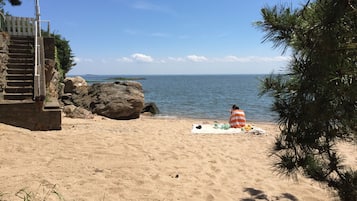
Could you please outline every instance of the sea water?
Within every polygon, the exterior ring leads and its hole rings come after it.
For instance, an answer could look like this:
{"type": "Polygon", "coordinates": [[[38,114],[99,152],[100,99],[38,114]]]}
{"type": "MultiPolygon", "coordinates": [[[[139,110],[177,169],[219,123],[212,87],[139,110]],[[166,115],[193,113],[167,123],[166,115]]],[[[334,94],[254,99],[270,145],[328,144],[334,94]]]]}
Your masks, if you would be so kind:
{"type": "Polygon", "coordinates": [[[113,82],[115,77],[136,78],[141,78],[136,80],[142,84],[145,98],[145,102],[154,102],[160,110],[159,116],[172,117],[183,117],[203,119],[228,120],[231,106],[235,104],[245,111],[247,120],[250,121],[259,121],[272,122],[277,119],[277,115],[270,110],[273,101],[271,97],[265,96],[259,96],[261,81],[267,75],[137,75],[133,76],[97,75],[83,75],[83,77],[89,84],[99,82],[113,82]]]}

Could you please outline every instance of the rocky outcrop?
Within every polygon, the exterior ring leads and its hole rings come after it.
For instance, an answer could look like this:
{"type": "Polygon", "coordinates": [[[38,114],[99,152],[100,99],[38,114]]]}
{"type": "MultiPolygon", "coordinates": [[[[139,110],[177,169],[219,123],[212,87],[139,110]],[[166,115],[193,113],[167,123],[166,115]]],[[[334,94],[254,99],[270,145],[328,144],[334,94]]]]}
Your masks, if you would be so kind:
{"type": "Polygon", "coordinates": [[[66,117],[74,118],[87,119],[93,119],[94,117],[94,115],[89,111],[83,108],[74,106],[75,105],[66,105],[65,107],[64,105],[63,112],[64,112],[66,117]]]}
{"type": "Polygon", "coordinates": [[[80,90],[80,88],[86,88],[88,85],[86,81],[82,77],[78,76],[74,77],[69,77],[64,79],[64,93],[76,93],[77,90],[80,90]]]}
{"type": "Polygon", "coordinates": [[[62,97],[62,102],[66,105],[70,105],[72,104],[78,107],[85,108],[93,113],[113,119],[118,119],[125,120],[139,118],[144,105],[144,96],[142,86],[139,82],[129,81],[125,81],[110,83],[99,83],[89,86],[79,77],[74,78],[68,78],[65,80],[64,93],[62,97]]]}
{"type": "Polygon", "coordinates": [[[154,102],[148,102],[150,103],[145,103],[143,110],[142,108],[142,113],[151,115],[155,115],[160,113],[159,109],[154,102]]]}
{"type": "Polygon", "coordinates": [[[139,118],[141,112],[144,106],[144,96],[141,84],[137,82],[129,81],[122,82],[94,84],[90,87],[87,94],[91,97],[91,101],[89,105],[89,109],[94,113],[114,119],[132,119],[139,118]]]}
{"type": "Polygon", "coordinates": [[[64,79],[64,84],[61,99],[64,105],[74,105],[78,107],[86,108],[90,108],[87,106],[89,106],[91,99],[88,95],[88,89],[89,87],[86,81],[82,77],[78,76],[74,77],[71,77],[64,79]]]}

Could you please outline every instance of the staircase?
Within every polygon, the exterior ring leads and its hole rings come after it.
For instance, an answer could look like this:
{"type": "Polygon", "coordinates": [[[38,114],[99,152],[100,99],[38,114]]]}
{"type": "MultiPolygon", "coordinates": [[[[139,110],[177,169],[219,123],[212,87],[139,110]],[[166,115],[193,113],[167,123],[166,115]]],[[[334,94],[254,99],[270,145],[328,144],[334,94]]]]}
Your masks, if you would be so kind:
{"type": "Polygon", "coordinates": [[[6,71],[6,83],[4,96],[4,100],[21,101],[21,102],[28,101],[32,101],[33,97],[34,75],[34,37],[26,36],[11,36],[9,48],[9,58],[6,71]]]}
{"type": "MultiPolygon", "coordinates": [[[[46,80],[45,63],[46,59],[54,60],[54,57],[46,58],[46,51],[54,55],[55,49],[54,45],[45,44],[44,39],[36,30],[41,30],[40,26],[33,26],[39,22],[39,13],[37,13],[37,19],[33,18],[10,16],[5,16],[6,27],[0,33],[4,37],[0,37],[0,44],[1,58],[8,58],[7,63],[4,59],[0,59],[1,68],[0,79],[1,84],[0,95],[0,123],[3,123],[32,130],[57,130],[61,129],[61,109],[57,99],[54,97],[46,97],[46,80]],[[39,65],[36,66],[37,74],[35,76],[35,56],[38,56],[37,60],[39,65]],[[37,42],[35,46],[35,36],[37,42]]],[[[1,23],[1,13],[0,11],[0,25],[1,23]]]]}

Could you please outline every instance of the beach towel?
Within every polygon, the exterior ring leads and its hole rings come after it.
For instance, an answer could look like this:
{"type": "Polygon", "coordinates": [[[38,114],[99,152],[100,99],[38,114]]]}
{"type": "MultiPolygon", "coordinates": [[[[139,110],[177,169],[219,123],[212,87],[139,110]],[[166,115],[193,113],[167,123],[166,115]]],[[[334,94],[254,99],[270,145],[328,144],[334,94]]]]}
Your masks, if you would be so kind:
{"type": "Polygon", "coordinates": [[[248,124],[245,127],[241,128],[231,128],[229,124],[193,124],[191,132],[194,134],[254,134],[259,135],[267,133],[262,129],[248,124]]]}

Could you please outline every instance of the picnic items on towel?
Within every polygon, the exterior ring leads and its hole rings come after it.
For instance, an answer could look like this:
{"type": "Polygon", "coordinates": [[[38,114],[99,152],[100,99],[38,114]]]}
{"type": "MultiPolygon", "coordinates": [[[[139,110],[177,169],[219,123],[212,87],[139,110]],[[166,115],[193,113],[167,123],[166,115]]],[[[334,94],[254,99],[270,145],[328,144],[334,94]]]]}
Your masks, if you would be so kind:
{"type": "Polygon", "coordinates": [[[259,135],[267,133],[262,129],[255,126],[253,126],[249,124],[241,128],[231,128],[229,124],[222,124],[216,123],[214,124],[193,124],[192,130],[191,132],[195,134],[254,134],[259,135]]]}

